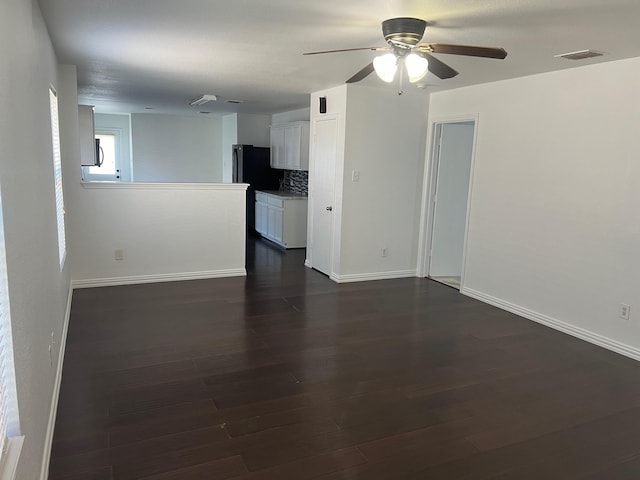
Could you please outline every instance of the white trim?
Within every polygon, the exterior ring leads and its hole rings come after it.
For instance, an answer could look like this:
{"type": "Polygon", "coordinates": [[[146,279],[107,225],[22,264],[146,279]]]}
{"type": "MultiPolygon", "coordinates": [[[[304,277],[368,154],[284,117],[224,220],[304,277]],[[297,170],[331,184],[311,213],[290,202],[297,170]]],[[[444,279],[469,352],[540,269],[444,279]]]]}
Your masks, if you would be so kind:
{"type": "Polygon", "coordinates": [[[92,182],[81,182],[82,187],[86,189],[119,189],[142,190],[146,189],[167,190],[232,190],[244,191],[248,188],[249,184],[243,183],[155,183],[129,182],[121,182],[96,181],[92,182]]]}
{"type": "Polygon", "coordinates": [[[582,328],[570,324],[554,318],[517,305],[481,292],[469,288],[463,287],[460,292],[463,294],[512,313],[570,335],[604,348],[636,360],[640,361],[640,349],[582,328]]]}
{"type": "Polygon", "coordinates": [[[40,476],[41,480],[47,480],[56,418],[60,390],[61,386],[63,366],[70,315],[73,293],[73,287],[71,283],[69,289],[65,315],[59,343],[58,359],[56,369],[56,374],[54,382],[54,388],[52,396],[48,425],[45,440],[45,444],[43,454],[42,467],[40,476]]]}
{"type": "Polygon", "coordinates": [[[2,470],[0,472],[0,479],[5,480],[13,480],[16,478],[16,474],[18,462],[24,441],[25,436],[20,436],[16,437],[8,438],[7,446],[6,457],[2,466],[2,470]]]}
{"type": "Polygon", "coordinates": [[[333,272],[329,278],[337,283],[347,283],[365,281],[383,280],[412,277],[415,277],[417,273],[416,270],[406,270],[402,271],[396,271],[382,272],[358,274],[338,275],[333,272]]]}
{"type": "Polygon", "coordinates": [[[305,267],[311,268],[311,265],[308,258],[306,258],[304,264],[305,267]]]}
{"type": "Polygon", "coordinates": [[[72,285],[74,289],[137,284],[163,282],[206,279],[241,276],[246,276],[247,274],[244,268],[234,269],[194,272],[177,273],[167,274],[159,274],[135,276],[78,280],[73,280],[72,285]]]}

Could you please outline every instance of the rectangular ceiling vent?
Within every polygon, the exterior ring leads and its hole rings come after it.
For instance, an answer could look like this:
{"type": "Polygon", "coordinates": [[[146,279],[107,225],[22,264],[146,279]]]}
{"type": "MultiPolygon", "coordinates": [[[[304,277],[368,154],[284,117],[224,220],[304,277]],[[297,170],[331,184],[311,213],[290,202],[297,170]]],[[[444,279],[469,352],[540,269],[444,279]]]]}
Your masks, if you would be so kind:
{"type": "Polygon", "coordinates": [[[561,54],[553,56],[556,58],[564,58],[570,60],[581,60],[604,55],[604,53],[599,51],[593,50],[587,49],[589,50],[583,50],[561,54]]]}
{"type": "Polygon", "coordinates": [[[225,103],[232,104],[240,104],[244,102],[240,100],[239,100],[226,100],[225,103]]]}

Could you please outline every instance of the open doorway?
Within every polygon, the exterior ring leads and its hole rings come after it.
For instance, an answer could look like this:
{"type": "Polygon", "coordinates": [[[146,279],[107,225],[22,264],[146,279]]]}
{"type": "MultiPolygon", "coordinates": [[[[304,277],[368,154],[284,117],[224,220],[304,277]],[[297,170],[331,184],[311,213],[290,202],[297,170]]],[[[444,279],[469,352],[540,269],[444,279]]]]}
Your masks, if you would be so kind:
{"type": "Polygon", "coordinates": [[[464,260],[464,251],[466,235],[469,193],[475,140],[475,120],[434,123],[433,146],[431,156],[431,211],[428,234],[429,242],[426,269],[427,276],[459,290],[463,282],[464,260]]]}

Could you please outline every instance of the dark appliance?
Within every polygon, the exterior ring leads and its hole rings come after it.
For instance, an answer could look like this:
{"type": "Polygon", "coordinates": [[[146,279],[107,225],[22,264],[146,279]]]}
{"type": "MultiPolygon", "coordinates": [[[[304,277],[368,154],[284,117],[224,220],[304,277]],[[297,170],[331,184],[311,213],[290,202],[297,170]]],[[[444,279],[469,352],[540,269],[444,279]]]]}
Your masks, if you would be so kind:
{"type": "Polygon", "coordinates": [[[282,173],[270,167],[270,149],[263,147],[255,147],[252,145],[233,145],[232,156],[232,179],[233,183],[248,183],[246,205],[246,225],[248,234],[255,235],[255,190],[278,190],[280,180],[282,173]]]}

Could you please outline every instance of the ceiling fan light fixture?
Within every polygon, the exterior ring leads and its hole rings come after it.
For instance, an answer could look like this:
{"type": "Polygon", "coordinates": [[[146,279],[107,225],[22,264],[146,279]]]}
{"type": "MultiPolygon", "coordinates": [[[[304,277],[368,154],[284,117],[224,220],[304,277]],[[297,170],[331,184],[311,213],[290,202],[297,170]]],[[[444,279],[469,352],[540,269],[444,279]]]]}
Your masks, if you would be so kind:
{"type": "Polygon", "coordinates": [[[405,64],[409,79],[411,83],[417,82],[423,78],[426,74],[428,70],[428,60],[424,57],[415,53],[411,53],[405,57],[405,64]]]}
{"type": "Polygon", "coordinates": [[[374,69],[379,78],[384,81],[388,83],[392,82],[395,76],[397,69],[397,57],[392,53],[388,53],[374,58],[373,63],[374,69]]]}
{"type": "Polygon", "coordinates": [[[216,101],[217,101],[217,99],[216,95],[209,94],[205,94],[198,97],[189,102],[190,107],[191,106],[201,106],[209,102],[216,101]]]}

